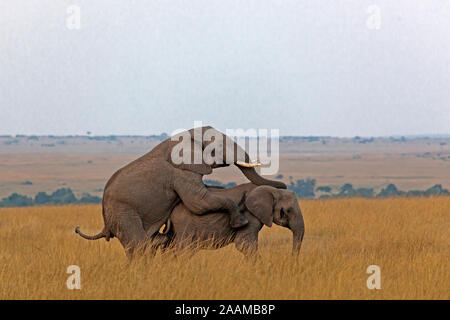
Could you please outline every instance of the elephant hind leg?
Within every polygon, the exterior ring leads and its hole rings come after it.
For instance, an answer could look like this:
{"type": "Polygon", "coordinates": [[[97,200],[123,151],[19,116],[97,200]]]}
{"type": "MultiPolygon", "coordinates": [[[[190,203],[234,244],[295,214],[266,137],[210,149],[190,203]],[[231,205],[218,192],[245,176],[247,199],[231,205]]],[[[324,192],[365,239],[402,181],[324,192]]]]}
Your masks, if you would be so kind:
{"type": "Polygon", "coordinates": [[[146,233],[143,226],[142,221],[137,211],[127,205],[122,204],[115,207],[115,214],[118,218],[117,222],[115,235],[119,240],[123,247],[127,256],[131,260],[137,255],[143,254],[147,249],[146,240],[146,233]]]}

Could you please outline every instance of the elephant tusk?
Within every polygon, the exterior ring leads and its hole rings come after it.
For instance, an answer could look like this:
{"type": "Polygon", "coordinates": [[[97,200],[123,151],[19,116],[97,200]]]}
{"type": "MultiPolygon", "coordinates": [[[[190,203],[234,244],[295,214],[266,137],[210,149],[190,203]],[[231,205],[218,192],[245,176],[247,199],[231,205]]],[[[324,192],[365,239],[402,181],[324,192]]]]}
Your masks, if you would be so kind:
{"type": "Polygon", "coordinates": [[[164,234],[164,235],[168,233],[171,228],[172,223],[171,222],[170,218],[169,218],[166,223],[162,226],[161,227],[159,231],[160,234],[164,234]]]}
{"type": "Polygon", "coordinates": [[[238,161],[236,161],[236,164],[243,167],[257,167],[262,165],[259,162],[249,163],[238,161]]]}

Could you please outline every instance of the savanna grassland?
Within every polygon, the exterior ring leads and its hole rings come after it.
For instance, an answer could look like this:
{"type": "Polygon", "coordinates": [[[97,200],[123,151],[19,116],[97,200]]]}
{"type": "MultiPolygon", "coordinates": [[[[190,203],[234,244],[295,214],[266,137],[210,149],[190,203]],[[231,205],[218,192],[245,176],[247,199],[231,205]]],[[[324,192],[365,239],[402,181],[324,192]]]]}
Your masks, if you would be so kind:
{"type": "Polygon", "coordinates": [[[100,206],[37,207],[0,209],[0,299],[450,299],[450,197],[435,198],[341,199],[300,201],[307,228],[299,260],[295,260],[290,256],[291,232],[280,227],[264,228],[260,234],[260,259],[255,263],[247,262],[232,245],[216,251],[204,251],[190,259],[182,256],[175,260],[170,257],[158,254],[153,260],[139,259],[129,265],[117,239],[92,241],[84,240],[74,233],[75,226],[80,225],[83,231],[91,233],[99,231],[103,226],[100,206]],[[370,290],[365,286],[368,275],[365,271],[369,265],[378,265],[381,269],[381,290],[370,290]],[[65,283],[69,276],[66,272],[68,265],[78,265],[81,269],[81,290],[68,290],[65,283]]]}

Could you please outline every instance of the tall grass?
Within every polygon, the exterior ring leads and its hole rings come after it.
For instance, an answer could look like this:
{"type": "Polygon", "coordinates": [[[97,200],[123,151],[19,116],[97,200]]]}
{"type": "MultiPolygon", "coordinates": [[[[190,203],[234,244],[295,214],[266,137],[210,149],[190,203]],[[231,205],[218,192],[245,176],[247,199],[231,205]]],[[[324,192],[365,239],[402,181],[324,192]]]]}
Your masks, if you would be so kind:
{"type": "Polygon", "coordinates": [[[129,264],[117,239],[90,241],[84,240],[74,233],[74,227],[79,224],[86,233],[96,233],[103,228],[100,206],[32,207],[28,208],[0,209],[0,299],[450,299],[450,198],[399,198],[395,199],[342,199],[301,201],[306,227],[306,231],[299,260],[290,257],[291,231],[275,226],[271,228],[264,227],[260,234],[260,258],[256,263],[247,262],[232,245],[219,250],[203,251],[189,259],[185,255],[174,259],[159,254],[152,260],[143,258],[129,264]],[[66,272],[68,265],[78,265],[81,269],[81,290],[68,290],[65,283],[69,276],[66,272]],[[369,290],[366,285],[368,266],[374,264],[381,267],[381,290],[369,290]]]}

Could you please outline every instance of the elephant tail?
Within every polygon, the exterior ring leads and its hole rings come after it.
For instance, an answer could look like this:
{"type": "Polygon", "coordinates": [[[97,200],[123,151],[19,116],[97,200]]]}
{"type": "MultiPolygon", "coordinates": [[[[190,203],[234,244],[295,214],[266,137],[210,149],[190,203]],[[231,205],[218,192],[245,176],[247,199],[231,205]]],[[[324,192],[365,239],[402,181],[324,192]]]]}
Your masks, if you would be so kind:
{"type": "Polygon", "coordinates": [[[96,235],[90,236],[85,234],[81,232],[78,226],[75,229],[75,233],[79,234],[82,238],[89,240],[97,240],[102,238],[106,238],[106,241],[109,241],[109,239],[114,237],[109,230],[105,227],[101,232],[96,235]]]}

